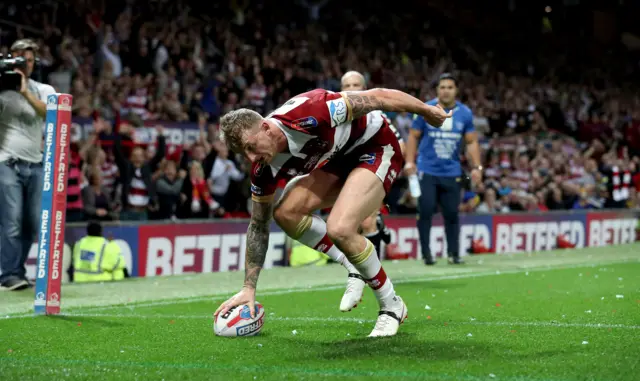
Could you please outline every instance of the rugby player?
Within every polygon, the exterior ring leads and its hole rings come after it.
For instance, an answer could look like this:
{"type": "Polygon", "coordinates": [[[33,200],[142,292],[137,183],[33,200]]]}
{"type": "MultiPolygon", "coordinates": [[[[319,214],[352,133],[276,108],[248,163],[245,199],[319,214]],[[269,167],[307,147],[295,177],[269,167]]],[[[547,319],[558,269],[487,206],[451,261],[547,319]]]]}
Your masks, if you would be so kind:
{"type": "Polygon", "coordinates": [[[379,303],[380,311],[375,325],[369,336],[391,336],[396,334],[400,325],[407,317],[407,308],[401,297],[396,295],[391,281],[386,274],[371,242],[359,233],[359,228],[364,220],[378,210],[387,192],[402,169],[403,159],[398,141],[386,120],[378,115],[370,118],[366,115],[375,110],[420,114],[431,126],[441,126],[450,115],[439,106],[429,105],[401,91],[382,89],[336,93],[320,89],[316,89],[293,97],[265,118],[250,109],[240,109],[228,113],[221,118],[220,125],[223,137],[231,150],[245,155],[252,163],[251,178],[252,214],[247,233],[244,285],[240,291],[219,306],[215,313],[225,313],[234,306],[247,305],[253,316],[258,277],[263,266],[269,239],[269,222],[272,216],[280,227],[292,238],[319,251],[326,252],[335,246],[359,272],[373,291],[379,303]],[[279,178],[301,176],[274,206],[273,196],[279,178]],[[317,209],[332,207],[326,223],[320,218],[311,214],[317,209]]]}

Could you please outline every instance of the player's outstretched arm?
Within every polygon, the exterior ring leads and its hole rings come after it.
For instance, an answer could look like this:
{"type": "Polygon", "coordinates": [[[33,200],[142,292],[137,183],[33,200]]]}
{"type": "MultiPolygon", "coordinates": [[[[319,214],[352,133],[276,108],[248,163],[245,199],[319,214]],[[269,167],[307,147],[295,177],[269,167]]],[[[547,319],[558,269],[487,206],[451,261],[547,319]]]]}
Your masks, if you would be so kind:
{"type": "Polygon", "coordinates": [[[269,224],[272,213],[272,203],[259,202],[253,201],[252,215],[247,232],[247,239],[245,261],[245,278],[242,290],[220,305],[213,315],[224,314],[230,309],[237,306],[246,305],[249,309],[251,316],[255,318],[255,296],[257,283],[260,272],[264,264],[268,246],[269,236],[269,224]]]}
{"type": "Polygon", "coordinates": [[[350,91],[341,93],[347,101],[352,120],[365,115],[374,110],[381,110],[387,112],[407,112],[423,116],[428,123],[436,127],[441,126],[446,118],[451,117],[452,112],[446,113],[441,107],[428,105],[416,98],[408,94],[398,90],[379,88],[360,91],[350,91]]]}
{"type": "Polygon", "coordinates": [[[272,214],[272,203],[266,203],[253,201],[251,220],[247,232],[247,237],[245,263],[245,277],[244,286],[255,289],[258,281],[259,274],[264,264],[265,259],[268,247],[269,237],[269,224],[272,214]]]}

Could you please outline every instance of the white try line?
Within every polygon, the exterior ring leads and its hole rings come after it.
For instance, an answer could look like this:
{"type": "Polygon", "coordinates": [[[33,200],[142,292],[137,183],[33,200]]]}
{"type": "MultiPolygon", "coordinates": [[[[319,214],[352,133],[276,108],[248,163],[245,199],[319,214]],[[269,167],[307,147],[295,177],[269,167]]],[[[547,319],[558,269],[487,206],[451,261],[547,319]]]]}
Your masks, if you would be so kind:
{"type": "MultiPolygon", "coordinates": [[[[522,327],[550,327],[565,328],[624,329],[635,330],[640,329],[640,325],[611,324],[605,323],[570,323],[535,321],[516,321],[512,322],[504,321],[477,321],[473,320],[464,322],[447,322],[448,325],[468,325],[522,327]]],[[[56,316],[67,318],[106,318],[129,319],[156,320],[178,320],[183,319],[194,320],[213,320],[213,315],[181,315],[159,314],[142,315],[136,314],[112,314],[90,313],[62,314],[56,316]]],[[[266,321],[297,322],[324,322],[329,323],[344,322],[364,324],[365,323],[374,323],[376,320],[350,317],[288,317],[278,316],[274,314],[265,316],[266,321]]],[[[35,318],[33,314],[16,315],[7,317],[6,319],[16,319],[35,318]]],[[[440,325],[440,323],[428,323],[431,325],[440,325]]]]}
{"type": "MultiPolygon", "coordinates": [[[[505,269],[480,272],[471,272],[440,276],[418,277],[413,277],[405,279],[394,280],[393,284],[402,284],[420,282],[428,282],[446,280],[468,279],[480,277],[526,273],[577,268],[592,267],[632,262],[636,263],[631,257],[627,259],[589,263],[567,264],[521,267],[513,269],[505,269]]],[[[100,305],[78,305],[64,309],[63,312],[76,311],[101,311],[119,309],[133,310],[139,308],[195,303],[205,301],[211,302],[217,300],[225,299],[232,295],[233,291],[224,291],[220,292],[214,292],[206,296],[195,296],[176,299],[163,299],[145,302],[115,303],[100,305]]],[[[344,283],[324,285],[260,291],[258,293],[258,298],[265,296],[274,296],[316,291],[327,291],[341,289],[345,287],[344,283]]],[[[5,316],[0,317],[0,319],[4,317],[8,318],[13,317],[30,316],[33,314],[27,313],[22,313],[14,314],[10,313],[5,316]]]]}
{"type": "MultiPolygon", "coordinates": [[[[480,277],[515,274],[555,270],[589,267],[594,267],[613,264],[630,262],[627,260],[621,260],[619,261],[610,261],[594,263],[585,263],[570,265],[564,265],[550,266],[552,265],[526,267],[514,269],[495,270],[482,272],[473,272],[441,276],[419,277],[395,280],[391,280],[395,284],[400,284],[435,281],[467,279],[480,277]]],[[[213,301],[230,297],[234,292],[215,292],[208,296],[190,297],[175,299],[161,300],[146,302],[133,302],[129,304],[117,304],[98,306],[83,306],[72,307],[66,310],[100,311],[116,309],[130,309],[192,303],[204,301],[213,301]]],[[[258,291],[257,296],[259,298],[263,296],[274,296],[317,291],[327,291],[341,289],[345,287],[345,283],[321,286],[313,286],[293,288],[269,291],[258,291]]]]}

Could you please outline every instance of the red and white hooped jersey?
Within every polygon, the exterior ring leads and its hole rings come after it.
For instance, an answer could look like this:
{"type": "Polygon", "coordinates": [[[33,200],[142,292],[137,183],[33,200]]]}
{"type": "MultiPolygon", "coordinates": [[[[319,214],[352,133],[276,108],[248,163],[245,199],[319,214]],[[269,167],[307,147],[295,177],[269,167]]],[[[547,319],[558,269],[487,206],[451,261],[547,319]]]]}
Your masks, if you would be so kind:
{"type": "Polygon", "coordinates": [[[323,167],[339,154],[347,154],[370,139],[382,128],[389,128],[387,120],[382,113],[374,113],[354,119],[350,106],[342,94],[321,89],[317,89],[295,96],[266,117],[275,123],[287,137],[289,151],[284,153],[277,154],[269,165],[253,164],[251,172],[251,185],[252,199],[259,202],[269,200],[275,192],[279,180],[307,174],[316,169],[323,167]]]}

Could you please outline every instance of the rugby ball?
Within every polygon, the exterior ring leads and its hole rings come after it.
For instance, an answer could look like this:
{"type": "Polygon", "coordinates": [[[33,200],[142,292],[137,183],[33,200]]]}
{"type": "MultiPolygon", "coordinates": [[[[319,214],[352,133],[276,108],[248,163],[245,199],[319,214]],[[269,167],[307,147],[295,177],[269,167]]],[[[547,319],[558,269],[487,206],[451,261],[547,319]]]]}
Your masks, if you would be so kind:
{"type": "Polygon", "coordinates": [[[238,306],[232,308],[224,314],[220,314],[215,317],[213,328],[214,328],[214,333],[218,336],[230,337],[253,336],[257,335],[261,330],[263,326],[265,310],[261,304],[256,302],[255,305],[255,317],[251,318],[249,306],[238,306]]]}

